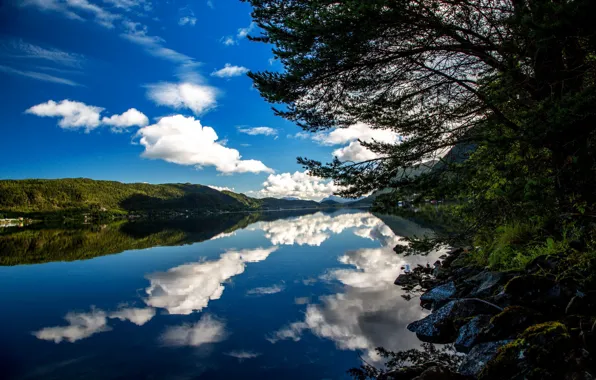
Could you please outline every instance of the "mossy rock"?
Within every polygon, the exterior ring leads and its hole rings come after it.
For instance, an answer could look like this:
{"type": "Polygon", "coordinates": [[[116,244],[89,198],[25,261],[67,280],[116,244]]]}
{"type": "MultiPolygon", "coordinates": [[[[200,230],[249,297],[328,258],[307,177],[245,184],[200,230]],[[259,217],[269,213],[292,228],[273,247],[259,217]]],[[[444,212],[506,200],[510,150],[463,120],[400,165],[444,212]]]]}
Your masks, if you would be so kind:
{"type": "Polygon", "coordinates": [[[514,341],[500,348],[496,357],[487,364],[478,378],[482,380],[505,379],[515,380],[562,379],[571,369],[568,363],[569,353],[573,348],[573,343],[566,326],[559,322],[547,322],[529,327],[514,341]]]}
{"type": "Polygon", "coordinates": [[[521,332],[530,326],[534,325],[544,320],[544,316],[535,310],[521,306],[510,306],[505,308],[502,312],[496,315],[491,318],[488,325],[480,334],[479,341],[483,342],[496,340],[511,339],[516,337],[521,332]]]}

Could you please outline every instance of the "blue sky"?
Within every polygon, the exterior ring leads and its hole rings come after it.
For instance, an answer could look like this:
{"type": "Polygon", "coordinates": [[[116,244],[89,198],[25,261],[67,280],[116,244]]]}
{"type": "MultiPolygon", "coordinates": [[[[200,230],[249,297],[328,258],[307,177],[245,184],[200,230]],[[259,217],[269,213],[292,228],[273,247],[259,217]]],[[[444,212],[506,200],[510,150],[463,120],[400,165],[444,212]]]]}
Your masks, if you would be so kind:
{"type": "Polygon", "coordinates": [[[82,177],[129,182],[169,183],[186,182],[226,187],[255,196],[286,196],[320,199],[338,189],[329,182],[307,176],[296,162],[297,155],[330,162],[333,155],[353,160],[370,158],[372,153],[362,148],[357,140],[373,138],[394,142],[396,136],[384,131],[374,131],[363,124],[314,136],[304,134],[293,124],[274,116],[271,108],[252,87],[252,82],[245,74],[247,70],[282,70],[282,65],[274,60],[270,46],[248,41],[245,34],[259,34],[250,17],[250,6],[237,0],[212,0],[159,2],[150,0],[10,0],[0,7],[0,111],[2,134],[0,145],[3,157],[0,173],[1,179],[82,177]]]}

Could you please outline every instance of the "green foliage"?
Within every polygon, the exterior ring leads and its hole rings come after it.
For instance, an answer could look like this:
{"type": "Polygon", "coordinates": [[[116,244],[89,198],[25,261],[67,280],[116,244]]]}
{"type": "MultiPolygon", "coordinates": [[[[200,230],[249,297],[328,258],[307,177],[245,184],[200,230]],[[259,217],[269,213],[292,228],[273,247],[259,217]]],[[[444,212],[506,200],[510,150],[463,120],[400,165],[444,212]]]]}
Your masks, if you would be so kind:
{"type": "MultiPolygon", "coordinates": [[[[513,2],[468,1],[352,0],[339,2],[330,0],[245,0],[253,5],[253,17],[264,33],[251,39],[270,44],[284,71],[249,73],[265,100],[278,105],[277,114],[314,133],[364,122],[374,129],[391,131],[403,137],[400,143],[369,141],[359,143],[373,153],[368,160],[321,162],[304,157],[297,160],[314,175],[331,179],[345,188],[340,195],[355,196],[390,188],[402,199],[447,199],[458,204],[456,212],[462,223],[460,240],[474,240],[478,249],[471,261],[504,269],[520,268],[537,255],[571,252],[571,245],[588,252],[594,248],[596,201],[596,25],[588,15],[596,13],[596,4],[593,0],[513,2]]],[[[437,238],[453,242],[454,234],[445,234],[437,238]]]]}
{"type": "Polygon", "coordinates": [[[108,219],[112,215],[121,215],[130,212],[152,212],[182,210],[199,212],[241,211],[245,210],[287,207],[298,208],[315,208],[321,206],[315,201],[294,201],[271,199],[255,199],[228,191],[220,192],[206,186],[190,184],[168,184],[156,185],[141,183],[128,184],[112,181],[100,181],[81,178],[75,179],[43,180],[0,180],[0,211],[8,216],[15,215],[25,215],[40,218],[73,218],[85,213],[94,215],[96,219],[108,219]]]}

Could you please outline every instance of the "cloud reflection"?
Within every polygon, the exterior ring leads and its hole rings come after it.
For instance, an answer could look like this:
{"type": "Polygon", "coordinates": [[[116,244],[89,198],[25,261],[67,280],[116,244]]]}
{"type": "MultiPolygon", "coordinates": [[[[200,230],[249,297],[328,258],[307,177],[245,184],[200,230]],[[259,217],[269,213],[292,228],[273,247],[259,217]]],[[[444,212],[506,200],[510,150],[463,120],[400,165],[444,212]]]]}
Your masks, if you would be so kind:
{"type": "Polygon", "coordinates": [[[195,311],[200,311],[208,305],[209,301],[219,299],[224,291],[223,283],[232,277],[244,272],[247,263],[252,263],[265,260],[270,254],[278,249],[274,246],[266,249],[262,248],[249,250],[229,251],[221,255],[219,260],[181,265],[164,272],[159,272],[146,276],[151,285],[145,290],[148,296],[145,300],[146,304],[153,307],[166,309],[170,314],[188,315],[195,311]]]}
{"type": "Polygon", "coordinates": [[[196,347],[207,344],[220,342],[226,339],[228,335],[225,329],[225,324],[208,314],[204,314],[198,322],[193,325],[188,325],[174,326],[167,329],[162,335],[160,339],[166,346],[181,347],[187,346],[196,347]]]}

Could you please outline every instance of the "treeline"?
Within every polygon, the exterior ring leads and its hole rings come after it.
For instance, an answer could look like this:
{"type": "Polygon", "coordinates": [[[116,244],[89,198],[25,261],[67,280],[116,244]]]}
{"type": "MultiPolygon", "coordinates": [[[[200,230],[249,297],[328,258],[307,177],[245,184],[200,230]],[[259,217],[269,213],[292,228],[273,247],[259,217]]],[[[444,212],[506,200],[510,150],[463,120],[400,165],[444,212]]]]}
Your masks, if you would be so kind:
{"type": "Polygon", "coordinates": [[[108,214],[124,214],[128,213],[173,210],[190,210],[194,212],[236,211],[285,207],[295,207],[299,208],[318,207],[319,203],[308,201],[291,201],[272,199],[255,199],[231,192],[221,192],[206,186],[191,184],[165,184],[157,185],[141,183],[126,184],[114,181],[100,181],[82,178],[70,179],[44,180],[39,179],[25,180],[0,180],[0,216],[8,217],[17,216],[29,216],[45,218],[76,215],[85,213],[108,214]]]}

